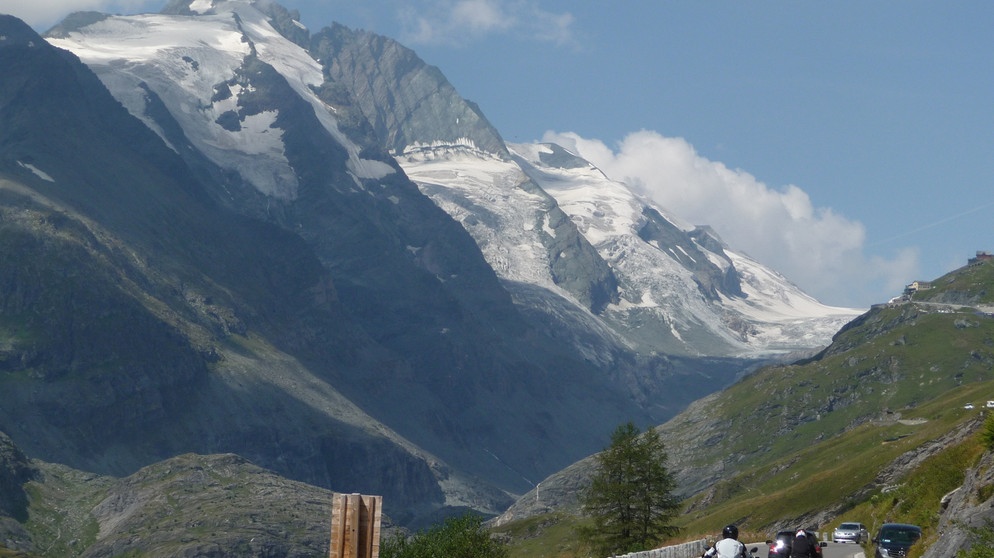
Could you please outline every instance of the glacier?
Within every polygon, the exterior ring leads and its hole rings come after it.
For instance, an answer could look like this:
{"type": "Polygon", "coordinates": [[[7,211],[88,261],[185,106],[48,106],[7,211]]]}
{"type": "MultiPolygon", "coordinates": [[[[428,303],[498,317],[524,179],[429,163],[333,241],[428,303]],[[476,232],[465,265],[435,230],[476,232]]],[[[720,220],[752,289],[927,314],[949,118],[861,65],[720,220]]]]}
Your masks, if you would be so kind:
{"type": "Polygon", "coordinates": [[[649,208],[687,235],[696,230],[638,195],[624,183],[610,178],[597,168],[555,144],[508,144],[511,160],[478,149],[468,141],[414,145],[395,155],[406,173],[432,199],[466,227],[498,274],[510,284],[521,283],[538,286],[581,306],[575,298],[558,287],[550,274],[548,256],[537,237],[551,232],[544,224],[550,202],[562,209],[620,279],[620,299],[598,315],[588,312],[588,318],[617,333],[627,346],[651,352],[752,357],[803,350],[827,344],[834,333],[863,310],[823,305],[779,274],[735,250],[696,243],[690,248],[642,240],[638,231],[645,225],[649,208]],[[704,297],[686,260],[699,264],[690,253],[691,248],[722,271],[733,268],[741,281],[742,293],[704,297]],[[534,193],[537,185],[547,197],[534,193]],[[559,159],[560,165],[544,162],[559,159]]]}

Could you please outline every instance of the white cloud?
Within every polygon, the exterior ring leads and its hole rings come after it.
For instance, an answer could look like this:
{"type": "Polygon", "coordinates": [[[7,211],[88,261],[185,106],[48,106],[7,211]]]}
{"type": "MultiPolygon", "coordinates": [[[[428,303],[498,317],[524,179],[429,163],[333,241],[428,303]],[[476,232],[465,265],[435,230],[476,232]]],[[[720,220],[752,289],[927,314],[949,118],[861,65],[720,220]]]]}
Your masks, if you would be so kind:
{"type": "Polygon", "coordinates": [[[505,13],[502,6],[494,0],[460,0],[453,8],[450,15],[450,22],[453,26],[465,28],[475,33],[483,33],[504,30],[514,25],[514,18],[505,13]]]}
{"type": "Polygon", "coordinates": [[[529,39],[561,45],[571,45],[575,43],[572,33],[574,18],[570,13],[554,13],[543,10],[535,0],[434,0],[404,6],[399,13],[404,27],[402,42],[414,44],[447,44],[460,45],[495,34],[512,34],[529,39]]]}
{"type": "Polygon", "coordinates": [[[711,225],[733,249],[741,251],[782,273],[815,297],[829,304],[861,306],[884,301],[901,292],[908,278],[916,275],[919,266],[917,251],[905,250],[889,258],[866,255],[864,226],[827,208],[815,207],[807,193],[792,184],[778,190],[771,188],[748,173],[702,157],[683,138],[669,138],[649,130],[629,134],[614,150],[598,140],[585,139],[573,133],[546,133],[543,140],[560,144],[595,164],[611,178],[624,181],[668,211],[690,223],[711,225]]]}
{"type": "Polygon", "coordinates": [[[574,16],[569,12],[557,14],[534,9],[532,16],[532,36],[539,41],[552,43],[561,46],[577,47],[578,45],[573,33],[574,16]]]}
{"type": "Polygon", "coordinates": [[[44,31],[60,21],[68,14],[77,11],[98,11],[108,13],[132,13],[152,10],[156,11],[161,8],[164,0],[4,0],[0,8],[0,13],[6,13],[20,18],[37,30],[44,31]]]}

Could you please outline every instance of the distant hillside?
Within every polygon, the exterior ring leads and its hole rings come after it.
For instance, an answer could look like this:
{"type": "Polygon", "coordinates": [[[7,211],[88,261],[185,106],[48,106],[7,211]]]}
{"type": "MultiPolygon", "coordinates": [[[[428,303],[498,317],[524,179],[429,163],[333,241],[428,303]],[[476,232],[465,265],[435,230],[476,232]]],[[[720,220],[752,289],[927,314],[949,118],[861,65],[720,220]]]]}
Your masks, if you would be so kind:
{"type": "MultiPolygon", "coordinates": [[[[252,556],[327,557],[330,534],[332,491],[285,479],[233,455],[182,455],[145,468],[126,478],[111,478],[29,459],[0,432],[0,471],[6,503],[0,499],[0,547],[34,556],[59,557],[83,556],[90,557],[136,556],[170,558],[178,556],[212,556],[218,558],[252,556]],[[11,492],[21,492],[11,505],[11,492]],[[10,483],[13,474],[20,482],[10,483]]],[[[393,529],[385,518],[386,531],[393,529]]]]}
{"type": "Polygon", "coordinates": [[[911,296],[914,301],[943,303],[948,304],[960,304],[970,306],[985,306],[994,305],[994,290],[991,286],[994,282],[994,267],[990,266],[993,260],[989,259],[978,260],[970,259],[975,261],[965,268],[946,275],[930,283],[928,289],[918,290],[911,296]]]}
{"type": "MultiPolygon", "coordinates": [[[[790,365],[764,368],[715,398],[709,409],[716,419],[715,435],[704,438],[710,448],[748,461],[765,462],[865,425],[882,424],[910,417],[928,419],[917,412],[923,406],[994,378],[994,319],[967,305],[955,310],[918,303],[918,296],[910,303],[876,306],[841,330],[830,345],[815,358],[790,365]]],[[[994,286],[994,263],[961,268],[933,282],[950,288],[935,288],[925,300],[951,296],[964,301],[980,301],[994,286]]],[[[696,486],[703,486],[718,478],[689,468],[688,480],[697,475],[696,486]]],[[[679,417],[662,428],[668,433],[691,432],[679,417]]],[[[691,456],[674,448],[674,457],[691,456]]],[[[702,462],[691,457],[687,464],[702,462]]]]}
{"type": "MultiPolygon", "coordinates": [[[[763,367],[726,390],[695,402],[686,411],[659,427],[683,496],[687,497],[687,512],[679,521],[692,533],[712,533],[731,521],[752,532],[770,532],[781,526],[814,525],[825,529],[839,514],[863,504],[880,506],[879,495],[904,484],[908,473],[950,451],[976,455],[977,443],[973,437],[985,417],[984,402],[994,399],[994,316],[974,306],[988,303],[994,288],[994,261],[960,268],[932,282],[934,288],[916,295],[912,301],[876,306],[841,330],[827,348],[815,357],[791,364],[763,367]]],[[[539,491],[526,494],[496,522],[513,532],[514,522],[554,512],[576,513],[578,495],[594,463],[589,457],[542,481],[539,491]]],[[[967,473],[985,475],[986,469],[968,473],[976,458],[957,458],[958,480],[943,490],[956,488],[967,473]]],[[[922,511],[935,528],[937,500],[907,506],[917,514],[917,505],[930,506],[922,511]]],[[[949,480],[934,474],[936,484],[949,480]]],[[[991,495],[989,490],[979,497],[986,501],[991,495]]],[[[931,530],[931,541],[939,535],[931,530]]]]}

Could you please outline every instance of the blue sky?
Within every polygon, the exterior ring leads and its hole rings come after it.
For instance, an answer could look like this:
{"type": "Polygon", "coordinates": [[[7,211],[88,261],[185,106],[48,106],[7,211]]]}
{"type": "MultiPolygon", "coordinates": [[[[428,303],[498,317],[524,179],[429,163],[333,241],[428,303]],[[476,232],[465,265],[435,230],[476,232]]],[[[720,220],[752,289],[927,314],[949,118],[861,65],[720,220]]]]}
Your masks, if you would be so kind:
{"type": "MultiPolygon", "coordinates": [[[[914,279],[932,279],[963,264],[978,250],[994,251],[994,39],[994,3],[894,1],[766,2],[471,0],[283,0],[314,31],[334,21],[396,38],[442,71],[463,96],[477,103],[507,141],[557,140],[578,151],[617,179],[625,179],[687,222],[711,224],[730,245],[773,267],[827,304],[859,306],[885,301],[914,279]]],[[[115,12],[158,11],[165,0],[110,3],[106,0],[2,0],[1,8],[42,30],[76,8],[115,12]]]]}

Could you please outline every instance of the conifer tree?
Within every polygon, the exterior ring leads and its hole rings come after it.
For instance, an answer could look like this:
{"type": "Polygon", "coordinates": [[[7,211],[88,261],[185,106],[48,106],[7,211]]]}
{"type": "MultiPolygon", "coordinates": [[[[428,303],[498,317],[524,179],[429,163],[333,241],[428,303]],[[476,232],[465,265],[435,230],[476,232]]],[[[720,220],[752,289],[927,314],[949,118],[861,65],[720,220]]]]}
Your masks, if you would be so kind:
{"type": "Polygon", "coordinates": [[[583,499],[584,510],[593,520],[593,526],[582,530],[582,537],[596,550],[603,554],[635,552],[652,548],[669,536],[676,534],[677,528],[671,525],[680,504],[672,493],[676,485],[672,475],[666,468],[667,455],[664,444],[654,428],[642,433],[630,422],[618,427],[612,435],[611,445],[595,457],[598,468],[583,499]]]}

